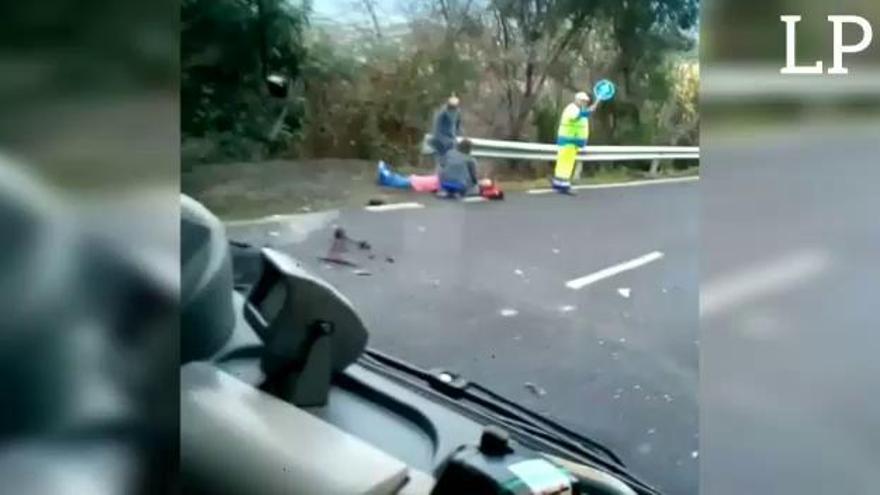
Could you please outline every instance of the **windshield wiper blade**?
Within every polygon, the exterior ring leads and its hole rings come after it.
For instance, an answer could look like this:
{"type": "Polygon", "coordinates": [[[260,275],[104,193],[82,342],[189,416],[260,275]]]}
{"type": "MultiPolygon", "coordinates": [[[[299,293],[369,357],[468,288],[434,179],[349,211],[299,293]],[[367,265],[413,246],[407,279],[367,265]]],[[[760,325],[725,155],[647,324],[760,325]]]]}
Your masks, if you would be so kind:
{"type": "Polygon", "coordinates": [[[489,417],[514,431],[518,431],[551,447],[567,453],[575,458],[577,462],[584,462],[604,470],[626,482],[643,494],[660,494],[657,490],[638,478],[627,470],[623,462],[608,448],[526,408],[507,399],[478,384],[463,379],[451,373],[439,370],[427,371],[369,348],[363,356],[365,363],[401,372],[426,384],[434,391],[448,398],[456,400],[458,406],[465,406],[460,401],[467,401],[468,410],[489,417]],[[477,406],[478,411],[474,411],[472,406],[477,406]]]}

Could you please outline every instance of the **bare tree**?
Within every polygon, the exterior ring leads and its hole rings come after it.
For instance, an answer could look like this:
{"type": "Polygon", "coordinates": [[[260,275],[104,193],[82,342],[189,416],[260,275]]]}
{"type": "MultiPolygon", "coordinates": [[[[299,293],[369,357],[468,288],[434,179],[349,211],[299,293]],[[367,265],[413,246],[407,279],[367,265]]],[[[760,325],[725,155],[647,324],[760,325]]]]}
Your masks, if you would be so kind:
{"type": "Polygon", "coordinates": [[[360,0],[361,7],[364,9],[369,16],[374,30],[375,35],[378,40],[381,40],[383,37],[382,29],[377,16],[376,0],[360,0]]]}

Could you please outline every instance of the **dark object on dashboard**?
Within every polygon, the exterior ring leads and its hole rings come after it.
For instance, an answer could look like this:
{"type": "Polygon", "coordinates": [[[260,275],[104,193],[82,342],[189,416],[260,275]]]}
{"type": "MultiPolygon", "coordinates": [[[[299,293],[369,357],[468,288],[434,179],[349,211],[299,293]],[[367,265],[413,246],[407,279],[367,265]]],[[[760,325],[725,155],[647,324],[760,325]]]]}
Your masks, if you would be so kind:
{"type": "Polygon", "coordinates": [[[492,425],[485,427],[481,436],[479,449],[484,455],[491,456],[500,456],[511,452],[509,433],[499,427],[492,425]]]}
{"type": "Polygon", "coordinates": [[[266,378],[262,388],[298,406],[319,406],[326,403],[332,375],[343,369],[357,359],[366,347],[367,333],[363,323],[348,300],[329,284],[307,272],[293,259],[280,252],[266,248],[262,253],[264,264],[261,277],[248,296],[244,316],[266,346],[260,363],[266,378]]]}
{"type": "Polygon", "coordinates": [[[454,451],[436,472],[437,482],[430,495],[448,495],[464,493],[471,495],[527,495],[540,494],[577,495],[581,493],[576,479],[563,469],[545,458],[511,442],[505,430],[495,426],[488,426],[484,430],[478,447],[469,445],[463,446],[454,451]]]}

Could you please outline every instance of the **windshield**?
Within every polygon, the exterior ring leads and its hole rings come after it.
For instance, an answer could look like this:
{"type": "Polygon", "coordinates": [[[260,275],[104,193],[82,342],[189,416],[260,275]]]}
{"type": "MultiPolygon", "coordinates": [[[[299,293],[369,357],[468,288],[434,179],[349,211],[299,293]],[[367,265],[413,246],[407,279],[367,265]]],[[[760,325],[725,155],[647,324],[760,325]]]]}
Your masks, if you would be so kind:
{"type": "Polygon", "coordinates": [[[182,8],[182,112],[183,190],[225,221],[229,239],[258,247],[270,246],[291,255],[350,299],[369,329],[369,346],[425,369],[447,368],[612,449],[636,474],[665,493],[697,493],[698,451],[697,214],[698,76],[697,2],[587,2],[320,0],[314,2],[190,0],[182,8]]]}

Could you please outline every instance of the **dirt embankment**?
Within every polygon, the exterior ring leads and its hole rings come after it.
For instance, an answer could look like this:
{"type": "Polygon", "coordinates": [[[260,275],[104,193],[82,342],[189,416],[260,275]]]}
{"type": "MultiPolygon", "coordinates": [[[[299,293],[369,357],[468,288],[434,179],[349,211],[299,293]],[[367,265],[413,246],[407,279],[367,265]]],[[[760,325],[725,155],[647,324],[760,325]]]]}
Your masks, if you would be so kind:
{"type": "Polygon", "coordinates": [[[375,187],[376,163],[372,161],[348,159],[319,159],[315,160],[288,160],[201,165],[182,175],[182,189],[184,193],[194,197],[224,219],[247,218],[275,214],[284,214],[312,211],[338,207],[365,205],[372,198],[387,198],[395,191],[385,191],[375,187]]]}

